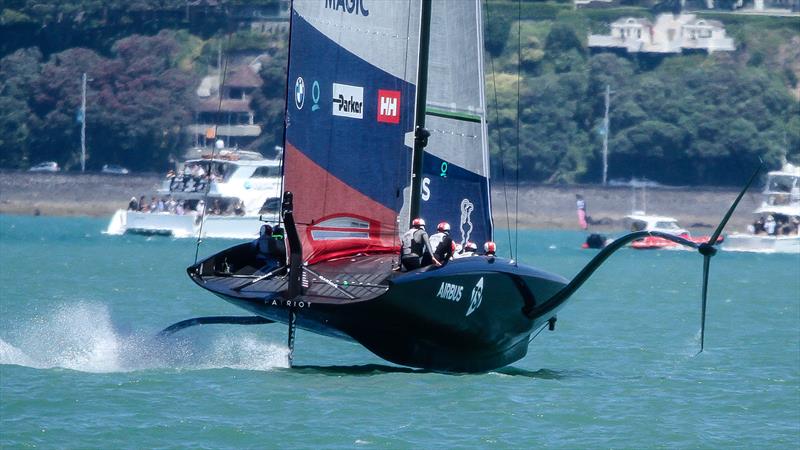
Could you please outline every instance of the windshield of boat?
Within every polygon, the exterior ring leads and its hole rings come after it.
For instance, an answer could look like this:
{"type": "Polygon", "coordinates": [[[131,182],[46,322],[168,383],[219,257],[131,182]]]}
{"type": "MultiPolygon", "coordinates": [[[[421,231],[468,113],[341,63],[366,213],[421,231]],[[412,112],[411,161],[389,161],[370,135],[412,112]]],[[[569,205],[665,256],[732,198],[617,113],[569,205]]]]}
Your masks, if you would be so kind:
{"type": "Polygon", "coordinates": [[[661,229],[674,230],[680,230],[680,228],[676,222],[668,221],[657,221],[655,224],[655,228],[661,229]]]}
{"type": "Polygon", "coordinates": [[[281,166],[263,166],[256,169],[251,177],[255,178],[281,177],[281,166]]]}
{"type": "Polygon", "coordinates": [[[790,193],[792,190],[792,188],[797,186],[798,180],[796,177],[776,175],[774,175],[769,178],[768,185],[768,192],[779,193],[790,193]]]}

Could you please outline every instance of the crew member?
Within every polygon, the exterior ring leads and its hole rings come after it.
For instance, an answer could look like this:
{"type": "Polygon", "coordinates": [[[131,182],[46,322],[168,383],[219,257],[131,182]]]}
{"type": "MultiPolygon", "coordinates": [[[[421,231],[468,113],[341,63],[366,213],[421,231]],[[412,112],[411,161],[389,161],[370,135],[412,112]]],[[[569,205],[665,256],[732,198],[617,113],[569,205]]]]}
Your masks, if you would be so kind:
{"type": "Polygon", "coordinates": [[[273,230],[272,238],[269,242],[269,254],[277,261],[280,266],[284,266],[286,263],[286,247],[283,228],[277,224],[273,230]]]}
{"type": "Polygon", "coordinates": [[[487,241],[484,245],[484,254],[487,256],[496,256],[496,244],[492,241],[487,241]]]}
{"type": "Polygon", "coordinates": [[[452,257],[456,258],[460,258],[474,256],[477,250],[477,245],[471,241],[467,241],[464,245],[462,250],[458,253],[457,253],[452,257]]]}
{"type": "Polygon", "coordinates": [[[455,246],[450,235],[450,225],[446,222],[440,222],[437,227],[437,232],[430,237],[431,246],[434,250],[433,254],[437,260],[443,264],[453,256],[454,248],[455,246]]]}
{"type": "Polygon", "coordinates": [[[256,260],[266,265],[269,261],[270,258],[269,245],[273,232],[272,228],[268,223],[261,226],[259,233],[259,237],[251,243],[257,251],[256,260]]]}
{"type": "Polygon", "coordinates": [[[412,227],[402,236],[401,261],[402,266],[408,271],[416,269],[423,266],[423,261],[426,255],[431,255],[432,262],[438,266],[441,265],[437,258],[433,256],[433,250],[427,233],[424,228],[426,222],[420,218],[415,218],[412,222],[412,227]]]}

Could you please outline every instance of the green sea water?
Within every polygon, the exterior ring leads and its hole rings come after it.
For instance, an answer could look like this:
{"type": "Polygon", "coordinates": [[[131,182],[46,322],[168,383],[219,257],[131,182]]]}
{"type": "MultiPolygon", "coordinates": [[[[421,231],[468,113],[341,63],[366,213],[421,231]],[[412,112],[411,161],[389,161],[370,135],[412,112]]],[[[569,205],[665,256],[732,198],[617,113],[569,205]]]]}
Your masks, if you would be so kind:
{"type": "MultiPolygon", "coordinates": [[[[689,251],[620,251],[609,260],[560,312],[555,332],[543,331],[530,345],[528,356],[510,367],[482,375],[448,375],[411,370],[386,363],[358,345],[298,331],[293,369],[287,369],[286,328],[277,324],[254,327],[196,326],[165,342],[153,337],[163,327],[191,316],[242,313],[192,284],[184,270],[194,260],[195,241],[160,237],[104,236],[105,219],[0,216],[0,448],[9,448],[645,448],[798,448],[800,444],[800,256],[719,252],[712,263],[705,351],[699,354],[701,256],[689,251]]],[[[579,249],[583,234],[563,231],[520,231],[518,260],[571,278],[595,253],[579,249]]],[[[234,241],[208,240],[200,247],[201,256],[231,245],[234,241]]],[[[510,246],[502,230],[497,240],[501,250],[510,246]]]]}

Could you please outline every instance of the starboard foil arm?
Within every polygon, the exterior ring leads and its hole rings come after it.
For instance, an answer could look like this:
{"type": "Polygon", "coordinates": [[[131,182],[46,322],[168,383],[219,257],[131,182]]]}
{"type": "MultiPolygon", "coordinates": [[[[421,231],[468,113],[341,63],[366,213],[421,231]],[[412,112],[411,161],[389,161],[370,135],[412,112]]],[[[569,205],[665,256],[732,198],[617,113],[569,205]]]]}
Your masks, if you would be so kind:
{"type": "Polygon", "coordinates": [[[545,315],[555,309],[569,298],[594,272],[612,254],[630,242],[648,236],[656,236],[696,249],[704,258],[703,264],[701,302],[700,353],[704,348],[704,331],[706,319],[707,298],[710,260],[718,251],[715,247],[718,243],[723,230],[745,193],[749,189],[764,165],[762,160],[742,190],[729,208],[712,235],[707,242],[699,244],[681,237],[656,231],[643,231],[631,233],[615,240],[603,249],[565,286],[558,292],[540,305],[527,312],[530,318],[545,315]]]}
{"type": "Polygon", "coordinates": [[[171,335],[183,329],[190,327],[199,325],[218,324],[254,325],[274,323],[274,321],[258,316],[208,316],[204,317],[198,317],[184,320],[171,325],[167,327],[158,333],[159,338],[171,335]]]}
{"type": "Polygon", "coordinates": [[[699,248],[699,244],[679,236],[656,231],[640,231],[631,233],[614,240],[605,247],[563,288],[553,296],[532,310],[529,315],[534,317],[546,314],[559,306],[575,293],[607,259],[618,250],[624,247],[630,242],[650,236],[660,237],[677,243],[683,245],[697,249],[699,248]]]}

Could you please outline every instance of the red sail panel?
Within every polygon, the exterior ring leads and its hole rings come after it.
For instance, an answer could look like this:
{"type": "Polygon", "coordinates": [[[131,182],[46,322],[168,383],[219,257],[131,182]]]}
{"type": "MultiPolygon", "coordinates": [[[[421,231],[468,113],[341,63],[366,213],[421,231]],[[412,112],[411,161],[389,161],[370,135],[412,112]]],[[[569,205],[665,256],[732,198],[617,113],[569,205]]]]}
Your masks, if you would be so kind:
{"type": "Polygon", "coordinates": [[[293,192],[295,198],[303,201],[295,201],[293,212],[303,247],[303,259],[310,264],[321,261],[363,253],[399,252],[399,241],[397,231],[397,212],[378,203],[332,175],[301,152],[288,142],[285,152],[285,170],[286,190],[293,192]],[[325,216],[319,217],[320,211],[336,211],[325,216]]]}

